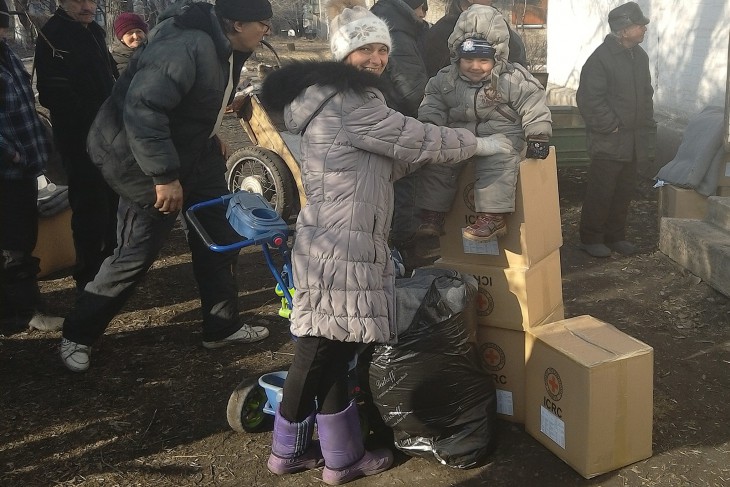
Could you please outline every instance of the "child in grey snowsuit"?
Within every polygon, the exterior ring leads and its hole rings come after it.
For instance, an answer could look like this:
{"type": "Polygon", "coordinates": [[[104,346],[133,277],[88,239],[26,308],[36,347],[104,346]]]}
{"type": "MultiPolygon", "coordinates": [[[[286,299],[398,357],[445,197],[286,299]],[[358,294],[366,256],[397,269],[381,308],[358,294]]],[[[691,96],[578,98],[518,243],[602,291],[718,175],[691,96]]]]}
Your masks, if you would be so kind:
{"type": "MultiPolygon", "coordinates": [[[[515,195],[519,164],[523,157],[545,159],[548,154],[548,141],[552,133],[551,117],[544,88],[524,67],[507,62],[509,37],[508,27],[497,9],[481,5],[474,5],[461,14],[449,39],[449,47],[452,54],[452,64],[442,69],[429,81],[418,116],[421,121],[457,128],[468,128],[480,137],[502,134],[508,138],[513,149],[507,153],[498,153],[490,156],[473,158],[475,165],[475,204],[478,215],[474,223],[463,229],[463,237],[475,241],[487,241],[507,233],[505,215],[515,211],[515,195]]],[[[431,165],[420,169],[416,193],[416,206],[420,208],[421,222],[416,236],[437,236],[443,234],[443,221],[456,193],[459,168],[440,165],[431,165]]]]}

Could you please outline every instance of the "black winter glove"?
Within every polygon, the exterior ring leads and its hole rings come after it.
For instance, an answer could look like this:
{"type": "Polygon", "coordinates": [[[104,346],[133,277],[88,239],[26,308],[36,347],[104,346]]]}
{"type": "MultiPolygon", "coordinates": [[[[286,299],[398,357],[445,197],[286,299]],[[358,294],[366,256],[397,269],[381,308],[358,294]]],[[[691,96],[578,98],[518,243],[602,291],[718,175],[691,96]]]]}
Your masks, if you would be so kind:
{"type": "Polygon", "coordinates": [[[539,159],[546,159],[549,154],[549,138],[546,136],[532,136],[527,138],[527,145],[526,158],[539,159]]]}

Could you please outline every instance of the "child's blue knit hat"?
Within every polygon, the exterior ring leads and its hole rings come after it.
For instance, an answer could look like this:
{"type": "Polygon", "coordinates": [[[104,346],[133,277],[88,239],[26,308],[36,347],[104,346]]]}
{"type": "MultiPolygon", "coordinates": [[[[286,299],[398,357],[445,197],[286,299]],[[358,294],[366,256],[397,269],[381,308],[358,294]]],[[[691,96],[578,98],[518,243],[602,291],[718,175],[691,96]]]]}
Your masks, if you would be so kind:
{"type": "Polygon", "coordinates": [[[477,38],[467,38],[462,42],[457,51],[458,57],[461,58],[482,58],[494,60],[496,51],[494,47],[485,40],[477,38]]]}

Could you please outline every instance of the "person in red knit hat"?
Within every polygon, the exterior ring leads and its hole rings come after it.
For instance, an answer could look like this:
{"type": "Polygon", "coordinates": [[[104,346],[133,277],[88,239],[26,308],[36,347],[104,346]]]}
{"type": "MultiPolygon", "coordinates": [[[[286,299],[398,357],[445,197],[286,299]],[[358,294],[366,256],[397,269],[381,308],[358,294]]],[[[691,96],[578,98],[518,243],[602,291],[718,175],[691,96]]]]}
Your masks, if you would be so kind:
{"type": "Polygon", "coordinates": [[[125,70],[133,53],[145,40],[149,29],[147,23],[137,14],[130,12],[123,12],[117,18],[114,23],[114,31],[118,42],[114,43],[111,49],[111,53],[116,63],[119,75],[125,70]]]}

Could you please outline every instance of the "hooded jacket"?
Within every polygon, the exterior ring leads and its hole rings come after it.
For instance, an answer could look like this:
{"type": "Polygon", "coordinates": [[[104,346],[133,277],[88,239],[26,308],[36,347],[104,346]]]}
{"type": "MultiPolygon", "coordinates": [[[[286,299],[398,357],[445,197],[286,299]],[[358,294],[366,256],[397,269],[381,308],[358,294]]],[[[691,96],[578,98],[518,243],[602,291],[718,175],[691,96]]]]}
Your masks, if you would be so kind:
{"type": "Polygon", "coordinates": [[[385,73],[382,75],[383,81],[389,92],[389,106],[409,116],[415,117],[420,103],[423,97],[425,88],[428,78],[422,52],[423,38],[428,28],[427,24],[416,15],[413,9],[404,0],[379,0],[371,9],[372,13],[385,21],[388,25],[393,47],[385,73]]]}
{"type": "Polygon", "coordinates": [[[579,110],[585,122],[587,130],[589,156],[594,159],[605,159],[619,161],[631,161],[635,150],[638,164],[648,160],[648,135],[655,125],[653,118],[653,92],[648,57],[645,51],[638,45],[629,50],[621,45],[615,36],[609,34],[604,41],[588,58],[581,71],[579,87],[576,93],[576,99],[579,110]]]}
{"type": "Polygon", "coordinates": [[[296,289],[290,329],[295,336],[317,336],[345,342],[388,342],[395,339],[394,292],[394,269],[387,243],[393,208],[393,180],[429,162],[454,163],[471,157],[476,149],[476,139],[471,132],[424,124],[387,107],[378,86],[380,79],[343,63],[327,62],[292,63],[268,75],[263,84],[261,99],[269,111],[282,111],[288,131],[301,135],[301,180],[308,201],[297,217],[295,242],[292,253],[294,285],[296,289]]]}
{"type": "Polygon", "coordinates": [[[424,99],[419,109],[419,119],[435,124],[469,128],[478,136],[486,136],[501,133],[509,137],[519,152],[524,146],[524,139],[533,136],[552,136],[551,114],[546,101],[546,94],[541,84],[521,65],[513,65],[507,61],[509,50],[509,31],[500,13],[495,8],[479,5],[474,5],[461,14],[448,43],[451,54],[452,64],[442,70],[428,82],[424,99]],[[457,50],[466,38],[481,38],[489,42],[496,50],[494,67],[490,76],[484,81],[476,83],[470,81],[459,72],[457,50]]]}
{"type": "MultiPolygon", "coordinates": [[[[179,180],[184,188],[195,181],[192,177],[198,165],[209,164],[211,154],[219,149],[210,137],[214,131],[230,74],[229,60],[233,52],[229,41],[224,33],[210,4],[183,2],[175,5],[161,17],[160,22],[149,34],[147,42],[138,48],[142,52],[133,56],[127,69],[117,83],[109,100],[101,109],[90,132],[87,147],[92,160],[101,170],[106,180],[119,195],[142,205],[153,204],[156,198],[155,185],[179,180]]],[[[247,56],[236,53],[233,59],[233,72],[239,72],[247,56]]],[[[219,157],[221,166],[204,169],[225,172],[225,162],[219,157]]]]}
{"type": "MultiPolygon", "coordinates": [[[[428,76],[432,77],[442,68],[448,66],[451,62],[451,54],[449,48],[448,39],[452,32],[461,13],[460,9],[457,5],[461,0],[456,0],[450,4],[447,13],[432,26],[425,35],[423,52],[428,76]]],[[[528,64],[524,42],[518,33],[511,29],[505,18],[509,36],[507,60],[514,64],[519,64],[527,68],[528,64]]]]}
{"type": "Polygon", "coordinates": [[[37,70],[37,86],[40,104],[49,109],[57,149],[64,154],[85,152],[85,142],[90,127],[101,105],[110,94],[115,80],[116,70],[105,42],[105,31],[93,21],[86,26],[71,18],[60,6],[42,29],[43,36],[38,37],[35,50],[35,66],[37,70]]]}

